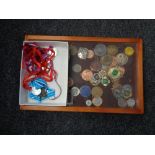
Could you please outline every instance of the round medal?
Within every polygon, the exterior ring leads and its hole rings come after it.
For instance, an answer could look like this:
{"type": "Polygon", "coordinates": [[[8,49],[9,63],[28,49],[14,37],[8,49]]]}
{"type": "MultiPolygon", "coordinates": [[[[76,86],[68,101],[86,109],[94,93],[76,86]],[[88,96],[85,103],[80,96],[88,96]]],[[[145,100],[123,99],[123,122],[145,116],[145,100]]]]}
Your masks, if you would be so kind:
{"type": "Polygon", "coordinates": [[[108,86],[110,83],[110,81],[105,75],[101,80],[102,85],[104,86],[108,86]]]}
{"type": "Polygon", "coordinates": [[[87,57],[88,49],[86,48],[80,47],[78,51],[78,57],[81,59],[86,59],[87,57]]]}
{"type": "Polygon", "coordinates": [[[106,55],[102,57],[101,56],[100,63],[107,66],[111,64],[113,60],[113,57],[109,55],[106,55]]]}
{"type": "Polygon", "coordinates": [[[121,77],[121,73],[119,69],[117,67],[114,67],[110,68],[108,72],[108,76],[112,79],[119,79],[121,77]]]}
{"type": "Polygon", "coordinates": [[[118,106],[122,108],[123,108],[127,107],[127,103],[126,100],[122,99],[124,98],[119,98],[118,101],[118,106]]]}
{"type": "Polygon", "coordinates": [[[112,56],[114,56],[118,53],[118,49],[117,46],[113,45],[108,45],[107,48],[107,53],[112,56]]]}
{"type": "Polygon", "coordinates": [[[92,96],[97,97],[101,97],[103,94],[103,89],[97,86],[95,87],[93,87],[92,90],[92,96]]]}
{"type": "Polygon", "coordinates": [[[101,97],[96,97],[92,99],[92,102],[94,106],[98,106],[97,107],[102,105],[103,101],[101,97]]]}
{"type": "Polygon", "coordinates": [[[97,44],[94,49],[95,54],[98,56],[102,56],[106,54],[107,50],[105,45],[103,44],[97,44]]]}
{"type": "Polygon", "coordinates": [[[75,55],[78,53],[78,50],[76,46],[71,45],[70,44],[69,49],[70,54],[74,56],[75,55]]]}
{"type": "Polygon", "coordinates": [[[79,64],[75,64],[72,68],[73,71],[77,73],[81,71],[81,66],[79,64]]]}
{"type": "Polygon", "coordinates": [[[79,88],[75,87],[72,87],[71,91],[71,95],[73,96],[77,96],[81,93],[80,92],[79,88]]]}
{"type": "Polygon", "coordinates": [[[82,79],[86,81],[90,81],[92,79],[93,75],[92,71],[87,69],[85,70],[81,73],[81,75],[82,79]]]}
{"type": "Polygon", "coordinates": [[[134,49],[131,47],[126,47],[125,50],[125,54],[128,56],[132,56],[134,53],[134,49]]]}
{"type": "Polygon", "coordinates": [[[116,59],[118,64],[120,65],[124,65],[128,62],[128,58],[127,55],[126,55],[123,53],[119,53],[118,55],[117,53],[116,59]]]}
{"type": "Polygon", "coordinates": [[[87,85],[83,85],[80,89],[80,95],[84,97],[89,97],[91,94],[91,88],[87,85]]]}
{"type": "Polygon", "coordinates": [[[120,99],[118,98],[122,98],[122,87],[120,86],[117,87],[112,89],[112,92],[115,98],[120,99]]]}
{"type": "Polygon", "coordinates": [[[86,104],[87,106],[91,106],[92,105],[92,101],[90,100],[86,100],[86,104]]]}
{"type": "Polygon", "coordinates": [[[136,104],[134,99],[132,98],[131,98],[127,100],[127,105],[130,107],[134,107],[135,105],[136,104]]]}
{"type": "Polygon", "coordinates": [[[87,54],[87,58],[90,59],[94,57],[94,51],[92,50],[88,50],[87,54]]]}

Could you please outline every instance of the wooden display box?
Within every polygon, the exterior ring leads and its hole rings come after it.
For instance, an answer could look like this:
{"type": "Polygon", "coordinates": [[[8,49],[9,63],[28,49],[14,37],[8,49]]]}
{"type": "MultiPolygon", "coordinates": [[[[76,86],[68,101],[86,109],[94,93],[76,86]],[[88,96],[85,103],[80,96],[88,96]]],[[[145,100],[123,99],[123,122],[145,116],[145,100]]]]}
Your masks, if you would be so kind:
{"type": "MultiPolygon", "coordinates": [[[[82,103],[71,105],[58,107],[54,106],[36,106],[20,105],[20,109],[23,110],[31,110],[50,111],[57,111],[76,112],[88,112],[107,113],[118,113],[139,114],[143,114],[144,112],[144,108],[143,89],[143,54],[142,39],[132,38],[113,38],[93,37],[87,37],[67,36],[53,36],[35,35],[26,35],[25,37],[25,41],[66,41],[70,44],[74,43],[73,44],[77,42],[86,43],[88,42],[90,44],[94,42],[98,43],[102,42],[107,43],[126,43],[130,44],[134,43],[135,45],[136,50],[135,55],[135,60],[133,63],[135,64],[133,70],[133,74],[135,81],[134,80],[135,86],[135,98],[136,104],[135,108],[106,107],[102,106],[98,107],[92,106],[91,107],[83,106],[82,103]]],[[[81,102],[80,99],[79,102],[81,102]]]]}

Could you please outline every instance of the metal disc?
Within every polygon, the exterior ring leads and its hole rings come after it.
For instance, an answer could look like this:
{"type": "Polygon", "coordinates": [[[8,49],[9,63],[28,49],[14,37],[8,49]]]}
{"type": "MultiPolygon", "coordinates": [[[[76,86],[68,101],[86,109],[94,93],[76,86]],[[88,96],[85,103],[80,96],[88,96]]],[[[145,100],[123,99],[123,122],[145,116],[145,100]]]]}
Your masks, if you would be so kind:
{"type": "Polygon", "coordinates": [[[92,90],[92,96],[97,97],[101,97],[103,94],[103,89],[101,87],[97,86],[95,87],[93,87],[92,90]]]}
{"type": "Polygon", "coordinates": [[[91,63],[90,68],[92,71],[96,71],[96,72],[101,70],[102,68],[102,66],[99,62],[95,61],[91,63]]]}
{"type": "Polygon", "coordinates": [[[90,59],[94,57],[94,51],[92,50],[88,50],[87,54],[87,58],[90,59]]]}
{"type": "Polygon", "coordinates": [[[119,98],[118,101],[118,106],[123,108],[127,107],[127,103],[125,99],[121,98],[119,98]]]}
{"type": "Polygon", "coordinates": [[[121,77],[121,73],[118,67],[113,67],[111,68],[110,68],[108,72],[108,76],[112,79],[119,79],[121,77]]]}
{"type": "Polygon", "coordinates": [[[107,53],[110,55],[115,56],[118,52],[118,47],[115,45],[108,45],[107,48],[107,53]]]}
{"type": "Polygon", "coordinates": [[[71,95],[73,96],[77,96],[81,93],[80,92],[79,88],[75,87],[72,87],[71,91],[71,95]]]}
{"type": "Polygon", "coordinates": [[[107,50],[105,45],[103,44],[97,44],[94,49],[95,54],[98,56],[104,56],[106,54],[107,50]]]}
{"type": "Polygon", "coordinates": [[[132,98],[131,98],[127,100],[127,105],[130,107],[134,107],[136,103],[134,99],[132,98]]]}
{"type": "Polygon", "coordinates": [[[105,75],[101,80],[102,85],[104,86],[108,86],[110,83],[110,81],[105,75]]]}
{"type": "Polygon", "coordinates": [[[78,53],[78,50],[76,46],[71,45],[70,44],[69,49],[70,54],[74,56],[75,55],[78,53]]]}
{"type": "Polygon", "coordinates": [[[90,100],[86,100],[86,104],[87,106],[91,106],[92,105],[92,101],[90,100]]]}
{"type": "Polygon", "coordinates": [[[117,87],[112,89],[112,92],[115,98],[120,99],[118,98],[122,98],[122,86],[121,85],[117,87]]]}
{"type": "Polygon", "coordinates": [[[80,47],[78,51],[78,57],[81,59],[86,59],[87,57],[88,49],[86,48],[80,47]]]}
{"type": "Polygon", "coordinates": [[[100,62],[102,65],[107,65],[107,66],[111,64],[113,60],[113,57],[109,55],[104,55],[106,56],[101,57],[100,62]]]}
{"type": "Polygon", "coordinates": [[[117,53],[116,59],[118,64],[121,65],[125,65],[128,61],[128,56],[123,53],[119,53],[118,55],[117,53]]]}
{"type": "Polygon", "coordinates": [[[127,99],[131,97],[132,95],[132,89],[131,85],[127,84],[125,85],[123,85],[122,90],[122,92],[123,98],[127,99]]]}
{"type": "Polygon", "coordinates": [[[103,102],[103,101],[101,97],[96,97],[92,99],[92,102],[94,106],[101,106],[103,102]]]}
{"type": "Polygon", "coordinates": [[[100,80],[95,80],[93,77],[89,82],[94,86],[96,86],[100,84],[100,80]]]}
{"type": "Polygon", "coordinates": [[[77,64],[75,64],[72,68],[73,71],[77,73],[81,71],[82,67],[81,69],[81,65],[77,64]]]}
{"type": "Polygon", "coordinates": [[[126,47],[124,52],[126,52],[124,53],[128,56],[132,56],[134,53],[134,49],[131,47],[126,47]]]}
{"type": "Polygon", "coordinates": [[[92,71],[88,69],[85,69],[81,74],[82,79],[86,81],[90,81],[92,79],[93,75],[92,71]]]}
{"type": "Polygon", "coordinates": [[[80,95],[84,97],[89,97],[91,94],[91,88],[87,85],[83,85],[80,89],[80,95]]]}

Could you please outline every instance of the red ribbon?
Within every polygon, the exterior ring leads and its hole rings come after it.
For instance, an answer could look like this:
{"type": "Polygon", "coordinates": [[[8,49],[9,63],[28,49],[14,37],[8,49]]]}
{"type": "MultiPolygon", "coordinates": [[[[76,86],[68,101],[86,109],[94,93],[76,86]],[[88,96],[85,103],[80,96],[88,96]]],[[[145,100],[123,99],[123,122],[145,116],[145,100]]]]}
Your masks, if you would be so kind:
{"type": "Polygon", "coordinates": [[[55,79],[56,79],[57,75],[57,73],[54,69],[53,64],[53,60],[55,56],[55,52],[51,46],[48,48],[41,48],[35,44],[31,44],[25,43],[23,47],[23,63],[26,68],[27,72],[28,73],[24,76],[23,83],[23,87],[28,90],[31,90],[31,87],[29,86],[29,82],[39,77],[44,79],[45,81],[50,82],[55,79]],[[48,66],[49,64],[50,66],[50,67],[48,66]]]}

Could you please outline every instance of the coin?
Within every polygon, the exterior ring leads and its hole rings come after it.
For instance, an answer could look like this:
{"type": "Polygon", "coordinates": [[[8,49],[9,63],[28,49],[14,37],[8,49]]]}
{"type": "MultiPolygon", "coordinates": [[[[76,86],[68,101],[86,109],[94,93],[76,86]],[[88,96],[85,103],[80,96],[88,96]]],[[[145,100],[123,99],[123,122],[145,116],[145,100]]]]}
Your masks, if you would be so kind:
{"type": "Polygon", "coordinates": [[[102,85],[104,86],[108,86],[110,83],[110,81],[105,75],[101,80],[102,85]]]}
{"type": "Polygon", "coordinates": [[[95,73],[94,72],[93,77],[95,80],[100,80],[101,78],[100,74],[99,73],[95,73]]]}
{"type": "Polygon", "coordinates": [[[71,91],[71,95],[73,96],[77,96],[81,93],[80,92],[79,88],[75,87],[72,87],[71,91]]]}
{"type": "Polygon", "coordinates": [[[77,54],[78,50],[76,46],[70,45],[69,47],[69,51],[72,56],[73,54],[73,56],[77,54]]]}
{"type": "Polygon", "coordinates": [[[118,106],[122,108],[123,108],[127,107],[127,103],[126,100],[122,99],[124,98],[119,98],[118,101],[118,106]]]}
{"type": "Polygon", "coordinates": [[[123,85],[122,90],[122,92],[123,98],[127,99],[131,97],[132,95],[132,87],[130,85],[126,84],[127,85],[123,85]]]}
{"type": "Polygon", "coordinates": [[[93,76],[93,74],[91,70],[87,69],[85,69],[81,74],[82,79],[86,81],[90,81],[93,76]]]}
{"type": "Polygon", "coordinates": [[[101,87],[97,86],[95,87],[93,87],[92,90],[92,96],[97,97],[101,97],[103,95],[103,91],[101,87]]]}
{"type": "Polygon", "coordinates": [[[115,67],[117,65],[117,61],[116,57],[113,57],[112,63],[111,63],[110,67],[115,67]]]}
{"type": "Polygon", "coordinates": [[[103,101],[101,97],[94,97],[92,100],[93,105],[96,106],[101,106],[103,101]]]}
{"type": "Polygon", "coordinates": [[[102,66],[99,62],[95,61],[91,63],[90,68],[92,71],[100,71],[102,67],[102,66]]]}
{"type": "Polygon", "coordinates": [[[130,107],[134,107],[135,105],[135,100],[132,98],[131,98],[127,100],[127,105],[130,107]]]}
{"type": "Polygon", "coordinates": [[[81,71],[81,66],[79,64],[75,64],[72,68],[73,71],[77,73],[81,71]]]}
{"type": "Polygon", "coordinates": [[[94,49],[95,54],[98,56],[102,56],[106,54],[107,50],[105,45],[103,44],[97,44],[94,49]]]}
{"type": "Polygon", "coordinates": [[[101,57],[100,62],[101,64],[106,65],[110,65],[112,63],[113,59],[113,57],[109,55],[104,55],[106,56],[101,57]]]}
{"type": "Polygon", "coordinates": [[[118,47],[115,45],[108,45],[107,48],[107,53],[110,55],[115,56],[118,52],[118,47]]]}
{"type": "Polygon", "coordinates": [[[81,59],[86,59],[87,57],[88,49],[86,48],[80,47],[78,51],[78,57],[81,59]]]}
{"type": "Polygon", "coordinates": [[[132,56],[134,53],[134,49],[131,47],[126,47],[125,50],[125,54],[128,56],[132,56]]]}
{"type": "Polygon", "coordinates": [[[119,79],[121,77],[121,73],[119,69],[117,67],[114,67],[110,68],[108,72],[108,76],[112,79],[119,79]]]}
{"type": "Polygon", "coordinates": [[[113,92],[114,97],[118,99],[118,98],[122,98],[122,87],[120,86],[117,87],[112,89],[112,94],[113,92]]]}
{"type": "Polygon", "coordinates": [[[92,101],[90,100],[86,100],[86,104],[87,106],[91,106],[92,105],[92,101]]]}
{"type": "Polygon", "coordinates": [[[32,94],[35,95],[40,95],[41,93],[41,89],[37,89],[34,87],[32,87],[32,94]]]}
{"type": "Polygon", "coordinates": [[[100,84],[100,80],[95,80],[92,76],[92,78],[89,82],[94,86],[96,86],[100,84]]]}
{"type": "Polygon", "coordinates": [[[73,86],[74,82],[72,78],[68,78],[68,87],[72,87],[73,86]]]}
{"type": "Polygon", "coordinates": [[[118,55],[117,53],[116,59],[118,64],[120,65],[124,65],[128,62],[128,58],[127,55],[126,55],[123,53],[119,53],[118,55]]]}
{"type": "Polygon", "coordinates": [[[90,86],[86,85],[83,85],[80,89],[80,95],[84,97],[89,97],[91,94],[91,90],[90,86]]]}
{"type": "Polygon", "coordinates": [[[106,70],[101,70],[101,72],[100,70],[98,74],[101,76],[99,77],[103,77],[107,75],[107,74],[106,70]]]}
{"type": "Polygon", "coordinates": [[[88,50],[87,54],[87,58],[90,59],[94,57],[94,51],[92,50],[88,50]]]}

